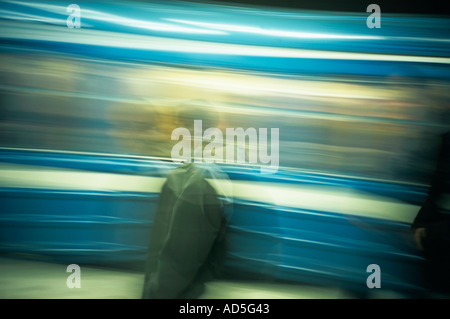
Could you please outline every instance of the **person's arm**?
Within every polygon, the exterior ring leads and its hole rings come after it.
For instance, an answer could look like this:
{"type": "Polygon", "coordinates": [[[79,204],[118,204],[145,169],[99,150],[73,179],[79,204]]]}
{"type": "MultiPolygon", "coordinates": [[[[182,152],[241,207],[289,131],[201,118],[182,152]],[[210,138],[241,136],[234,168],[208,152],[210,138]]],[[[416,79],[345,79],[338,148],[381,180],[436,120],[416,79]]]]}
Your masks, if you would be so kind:
{"type": "Polygon", "coordinates": [[[437,165],[432,177],[430,191],[425,202],[421,208],[411,226],[416,244],[418,249],[423,252],[425,248],[424,244],[426,240],[430,239],[431,240],[439,236],[447,225],[443,222],[441,214],[439,212],[439,208],[436,203],[445,186],[446,177],[449,163],[449,133],[444,135],[439,152],[437,161],[437,165]]]}

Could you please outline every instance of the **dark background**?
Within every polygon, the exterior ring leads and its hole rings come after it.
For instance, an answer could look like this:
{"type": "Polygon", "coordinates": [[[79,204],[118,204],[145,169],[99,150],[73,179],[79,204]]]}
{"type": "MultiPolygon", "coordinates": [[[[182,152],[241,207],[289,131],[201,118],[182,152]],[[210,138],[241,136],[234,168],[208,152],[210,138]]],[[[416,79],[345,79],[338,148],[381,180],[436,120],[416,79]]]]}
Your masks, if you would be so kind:
{"type": "Polygon", "coordinates": [[[196,2],[228,4],[237,4],[246,5],[298,9],[327,11],[350,12],[366,12],[366,9],[369,4],[378,4],[381,9],[381,13],[398,13],[450,15],[450,0],[424,0],[420,1],[414,0],[341,0],[281,0],[277,1],[271,0],[225,0],[221,1],[213,0],[193,0],[196,2]]]}

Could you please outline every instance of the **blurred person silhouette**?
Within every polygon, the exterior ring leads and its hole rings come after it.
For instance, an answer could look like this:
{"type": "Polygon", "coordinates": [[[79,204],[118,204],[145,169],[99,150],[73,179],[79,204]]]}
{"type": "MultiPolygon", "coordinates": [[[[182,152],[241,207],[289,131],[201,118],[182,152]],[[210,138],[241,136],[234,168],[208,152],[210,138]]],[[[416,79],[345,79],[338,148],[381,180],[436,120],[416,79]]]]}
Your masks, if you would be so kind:
{"type": "Polygon", "coordinates": [[[431,289],[438,291],[450,292],[450,132],[446,132],[442,138],[442,142],[438,156],[436,169],[432,177],[430,190],[427,198],[417,215],[412,225],[412,229],[416,246],[426,259],[424,267],[424,277],[431,289]]]}
{"type": "MultiPolygon", "coordinates": [[[[191,162],[187,161],[169,173],[161,192],[150,237],[142,298],[147,299],[190,299],[197,298],[203,293],[205,282],[221,276],[222,264],[224,260],[226,245],[225,233],[227,224],[226,214],[230,212],[230,199],[227,187],[228,178],[216,165],[207,163],[193,163],[191,157],[191,162]]],[[[194,119],[201,119],[210,120],[216,115],[212,112],[199,106],[200,102],[191,102],[182,105],[177,117],[177,125],[183,125],[187,128],[192,127],[194,119]]]]}

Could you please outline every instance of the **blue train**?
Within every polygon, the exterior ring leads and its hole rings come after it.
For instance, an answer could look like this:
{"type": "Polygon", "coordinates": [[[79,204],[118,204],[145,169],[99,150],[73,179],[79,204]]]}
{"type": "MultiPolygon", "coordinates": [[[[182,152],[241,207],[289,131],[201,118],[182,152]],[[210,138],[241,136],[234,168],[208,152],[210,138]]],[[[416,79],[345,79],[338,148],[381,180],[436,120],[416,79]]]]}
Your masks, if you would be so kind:
{"type": "MultiPolygon", "coordinates": [[[[0,252],[45,259],[58,262],[109,266],[144,262],[154,214],[161,188],[168,173],[180,164],[171,157],[175,141],[171,137],[181,113],[191,123],[201,114],[205,124],[225,132],[226,128],[278,128],[278,169],[270,174],[261,174],[262,162],[222,161],[216,163],[228,178],[214,181],[233,204],[229,221],[226,272],[230,277],[238,276],[341,287],[363,294],[367,291],[368,265],[380,266],[382,288],[416,297],[425,290],[420,268],[424,261],[413,241],[410,226],[427,195],[439,143],[438,136],[449,129],[450,22],[446,17],[413,15],[382,15],[382,28],[372,29],[366,26],[367,14],[302,11],[176,1],[116,2],[78,1],[70,9],[65,1],[0,1],[0,94],[0,252]]],[[[247,156],[253,149],[244,138],[242,148],[247,156]]]]}

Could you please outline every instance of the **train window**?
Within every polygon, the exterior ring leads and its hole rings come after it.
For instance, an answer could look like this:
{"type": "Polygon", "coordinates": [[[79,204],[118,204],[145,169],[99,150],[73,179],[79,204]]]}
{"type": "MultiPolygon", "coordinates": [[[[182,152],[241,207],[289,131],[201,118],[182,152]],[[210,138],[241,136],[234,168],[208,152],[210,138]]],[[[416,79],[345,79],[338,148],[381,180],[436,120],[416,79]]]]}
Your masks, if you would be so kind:
{"type": "Polygon", "coordinates": [[[204,126],[222,128],[280,128],[280,166],[284,167],[382,178],[424,180],[432,160],[433,148],[433,130],[439,130],[443,105],[439,103],[447,93],[437,84],[429,94],[424,88],[418,89],[403,79],[391,78],[389,83],[382,83],[386,79],[376,78],[363,82],[347,77],[333,77],[323,78],[287,76],[274,78],[270,74],[211,69],[198,70],[189,68],[149,65],[141,65],[52,56],[2,55],[1,72],[3,83],[1,131],[1,146],[16,147],[168,157],[175,142],[171,140],[171,134],[178,124],[176,120],[180,110],[192,107],[185,101],[200,100],[198,116],[207,121],[204,126]]]}

